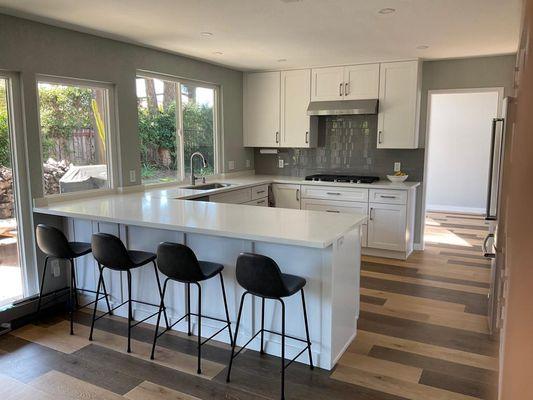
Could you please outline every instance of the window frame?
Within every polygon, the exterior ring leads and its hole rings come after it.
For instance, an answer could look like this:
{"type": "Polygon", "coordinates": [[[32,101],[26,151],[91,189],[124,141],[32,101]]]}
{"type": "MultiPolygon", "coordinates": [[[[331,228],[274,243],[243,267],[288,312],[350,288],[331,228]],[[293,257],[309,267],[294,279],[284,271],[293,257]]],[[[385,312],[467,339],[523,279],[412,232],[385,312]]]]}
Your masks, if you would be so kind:
{"type": "MultiPolygon", "coordinates": [[[[182,77],[141,70],[137,70],[135,79],[156,79],[169,82],[173,82],[176,86],[176,110],[180,110],[176,114],[176,139],[177,151],[179,151],[179,171],[176,182],[165,182],[143,183],[141,177],[141,185],[150,187],[167,186],[170,184],[183,183],[187,178],[185,175],[185,168],[184,149],[182,112],[181,89],[181,85],[189,85],[197,87],[208,88],[214,90],[213,111],[213,120],[214,170],[212,176],[218,175],[221,170],[221,161],[223,157],[222,126],[220,118],[222,114],[219,109],[221,104],[220,97],[221,86],[214,83],[198,80],[194,80],[182,77]]],[[[138,130],[137,134],[139,138],[138,130]]]]}
{"type": "Polygon", "coordinates": [[[119,156],[118,155],[117,118],[115,98],[115,85],[110,83],[84,79],[37,74],[35,82],[37,105],[37,116],[39,132],[39,144],[42,193],[42,197],[48,199],[83,196],[85,194],[94,194],[114,191],[120,181],[118,174],[119,170],[118,163],[119,156]],[[56,85],[73,86],[84,88],[104,89],[106,94],[105,98],[106,108],[105,124],[108,129],[108,136],[106,146],[106,153],[107,175],[108,186],[104,188],[84,190],[65,193],[46,194],[44,183],[44,171],[43,164],[44,162],[42,140],[41,123],[41,115],[39,89],[39,83],[43,83],[56,85]]]}

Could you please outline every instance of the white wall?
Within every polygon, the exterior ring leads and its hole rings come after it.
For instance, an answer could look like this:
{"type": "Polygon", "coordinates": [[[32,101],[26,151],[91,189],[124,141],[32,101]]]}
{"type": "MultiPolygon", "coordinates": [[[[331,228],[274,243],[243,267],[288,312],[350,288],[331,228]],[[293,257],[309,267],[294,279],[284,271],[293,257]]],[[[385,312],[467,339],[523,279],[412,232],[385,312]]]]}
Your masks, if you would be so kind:
{"type": "Polygon", "coordinates": [[[491,124],[492,118],[496,117],[498,112],[499,93],[496,91],[471,93],[432,93],[429,126],[427,186],[427,210],[470,212],[477,212],[482,213],[485,209],[490,157],[491,124]]]}

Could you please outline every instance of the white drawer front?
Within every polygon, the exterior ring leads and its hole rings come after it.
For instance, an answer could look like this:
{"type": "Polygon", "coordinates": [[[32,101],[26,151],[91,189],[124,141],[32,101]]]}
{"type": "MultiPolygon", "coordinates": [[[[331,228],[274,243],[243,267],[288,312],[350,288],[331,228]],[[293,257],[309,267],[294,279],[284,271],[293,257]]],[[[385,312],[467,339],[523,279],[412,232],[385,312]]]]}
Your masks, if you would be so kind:
{"type": "MultiPolygon", "coordinates": [[[[302,199],[302,209],[328,212],[333,213],[355,213],[362,214],[366,216],[368,215],[368,203],[364,202],[356,202],[334,201],[323,200],[307,199],[302,199]]],[[[367,247],[367,225],[365,221],[362,227],[362,246],[367,247]]]]}
{"type": "Polygon", "coordinates": [[[251,188],[246,188],[244,189],[240,189],[222,193],[209,196],[211,202],[224,203],[229,203],[236,204],[245,203],[251,201],[251,188]]]}
{"type": "Polygon", "coordinates": [[[268,185],[259,185],[261,186],[256,186],[251,188],[251,196],[252,200],[260,199],[268,196],[268,185]]]}
{"type": "Polygon", "coordinates": [[[244,203],[242,204],[248,205],[266,207],[268,207],[268,197],[263,197],[265,198],[253,200],[249,202],[244,203]]]}
{"type": "Polygon", "coordinates": [[[340,201],[368,202],[368,189],[355,188],[337,187],[302,185],[302,198],[320,199],[324,199],[340,201]]]}
{"type": "Polygon", "coordinates": [[[375,189],[370,189],[370,202],[378,203],[393,204],[407,204],[407,190],[375,189]]]}

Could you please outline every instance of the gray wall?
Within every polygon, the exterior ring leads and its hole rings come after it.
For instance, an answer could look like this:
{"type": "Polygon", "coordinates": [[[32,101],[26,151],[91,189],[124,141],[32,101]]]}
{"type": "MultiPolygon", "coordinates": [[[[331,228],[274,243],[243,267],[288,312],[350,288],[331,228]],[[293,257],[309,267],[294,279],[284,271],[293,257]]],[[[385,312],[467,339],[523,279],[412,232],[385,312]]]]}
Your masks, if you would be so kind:
{"type": "Polygon", "coordinates": [[[0,69],[19,72],[22,81],[31,191],[32,197],[42,197],[42,184],[36,87],[36,73],[112,83],[115,87],[116,108],[118,115],[119,152],[118,157],[118,186],[128,186],[140,183],[140,165],[135,78],[139,69],[218,84],[221,89],[223,140],[223,171],[227,170],[229,160],[235,160],[237,170],[245,169],[246,160],[253,161],[253,150],[242,148],[242,72],[176,55],[30,21],[0,14],[0,69]],[[137,182],[129,183],[129,173],[132,169],[136,171],[137,182]]]}
{"type": "MultiPolygon", "coordinates": [[[[412,150],[379,150],[375,148],[376,125],[375,116],[361,116],[337,118],[331,117],[322,119],[319,128],[319,147],[315,149],[294,149],[282,150],[280,155],[261,155],[257,149],[255,152],[255,171],[259,173],[300,176],[323,171],[337,171],[345,173],[372,175],[383,177],[392,170],[394,161],[402,161],[402,168],[410,175],[409,180],[423,181],[424,173],[424,165],[428,90],[498,87],[504,87],[506,96],[512,94],[515,59],[514,55],[507,56],[486,57],[452,60],[429,61],[423,62],[423,73],[420,124],[420,149],[412,150]],[[277,167],[278,158],[282,158],[290,164],[282,170],[277,167]],[[368,124],[368,132],[362,125],[365,120],[368,124]]],[[[415,243],[421,243],[420,230],[423,221],[422,210],[423,190],[420,186],[417,192],[417,201],[415,223],[415,243]]]]}

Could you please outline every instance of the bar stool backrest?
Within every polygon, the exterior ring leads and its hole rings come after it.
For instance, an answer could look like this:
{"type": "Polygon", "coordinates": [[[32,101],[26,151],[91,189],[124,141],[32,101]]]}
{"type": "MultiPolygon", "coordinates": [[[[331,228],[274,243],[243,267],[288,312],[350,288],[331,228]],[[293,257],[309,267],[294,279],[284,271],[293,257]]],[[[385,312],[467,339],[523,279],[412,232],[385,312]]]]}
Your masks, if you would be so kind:
{"type": "Polygon", "coordinates": [[[160,271],[165,275],[171,279],[183,282],[196,282],[205,278],[203,274],[196,256],[192,249],[187,246],[181,244],[169,242],[163,242],[158,246],[157,253],[157,264],[160,271]]]}
{"type": "Polygon", "coordinates": [[[241,253],[237,259],[236,268],[236,277],[239,284],[250,293],[264,297],[277,298],[285,296],[288,291],[283,281],[280,269],[276,262],[267,256],[250,253],[241,253]]]}
{"type": "Polygon", "coordinates": [[[38,224],[36,228],[36,238],[38,246],[42,252],[49,256],[64,259],[68,259],[74,256],[67,239],[62,231],[52,226],[42,224],[38,224]]]}
{"type": "Polygon", "coordinates": [[[134,264],[130,257],[126,248],[121,240],[117,237],[113,235],[105,233],[96,233],[92,235],[91,242],[93,255],[97,262],[103,266],[116,270],[127,270],[133,267],[134,264]]]}

